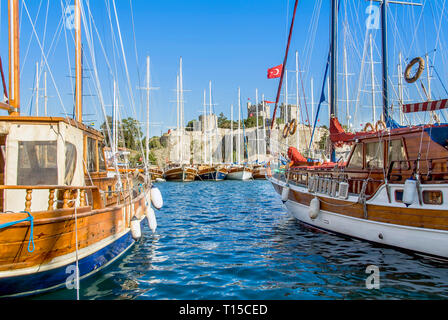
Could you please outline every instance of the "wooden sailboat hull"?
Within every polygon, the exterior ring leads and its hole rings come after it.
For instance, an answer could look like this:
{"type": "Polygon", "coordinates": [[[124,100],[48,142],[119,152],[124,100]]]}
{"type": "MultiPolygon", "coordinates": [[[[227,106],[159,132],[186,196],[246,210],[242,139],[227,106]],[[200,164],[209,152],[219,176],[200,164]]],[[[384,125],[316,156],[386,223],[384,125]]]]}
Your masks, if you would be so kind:
{"type": "Polygon", "coordinates": [[[241,168],[231,168],[227,176],[227,179],[232,180],[248,180],[252,178],[252,172],[249,168],[243,167],[239,167],[241,168]]]}
{"type": "MultiPolygon", "coordinates": [[[[36,294],[64,287],[75,279],[75,266],[78,255],[79,277],[82,279],[95,273],[117,259],[129,249],[135,242],[131,235],[130,226],[130,220],[134,216],[141,222],[145,217],[147,199],[150,195],[148,191],[141,194],[133,201],[118,206],[95,209],[88,207],[81,207],[76,209],[77,221],[77,228],[75,228],[75,212],[74,208],[33,213],[33,243],[30,243],[30,222],[24,222],[0,230],[0,296],[19,296],[36,294]],[[78,241],[78,251],[76,254],[76,237],[78,241]],[[29,252],[28,248],[32,249],[34,245],[34,252],[29,252]]],[[[28,214],[18,213],[8,217],[4,215],[0,217],[0,225],[12,220],[16,222],[28,214]]]]}
{"type": "Polygon", "coordinates": [[[206,181],[220,181],[225,180],[228,174],[228,170],[221,168],[209,168],[201,170],[198,171],[197,180],[206,181]]]}
{"type": "Polygon", "coordinates": [[[190,167],[177,167],[179,168],[167,169],[164,176],[167,181],[178,182],[191,182],[195,180],[197,173],[197,169],[190,167]]]}
{"type": "MultiPolygon", "coordinates": [[[[444,260],[448,260],[448,248],[446,244],[448,240],[448,228],[436,229],[434,227],[448,226],[448,211],[444,210],[405,208],[407,207],[397,208],[385,205],[386,190],[380,190],[378,196],[367,203],[368,217],[364,216],[363,205],[356,201],[357,197],[350,197],[346,200],[337,199],[321,194],[310,194],[305,187],[288,184],[290,188],[288,200],[284,203],[289,213],[300,222],[308,226],[341,235],[376,243],[382,245],[407,250],[422,255],[444,260]],[[318,216],[314,220],[310,216],[310,202],[316,196],[320,201],[320,208],[318,216]]],[[[286,183],[273,177],[268,177],[277,193],[281,195],[286,183]]],[[[403,185],[397,187],[403,188],[403,185]]]]}
{"type": "Polygon", "coordinates": [[[266,168],[262,166],[259,166],[254,168],[252,173],[253,179],[258,180],[266,180],[266,168]]]}

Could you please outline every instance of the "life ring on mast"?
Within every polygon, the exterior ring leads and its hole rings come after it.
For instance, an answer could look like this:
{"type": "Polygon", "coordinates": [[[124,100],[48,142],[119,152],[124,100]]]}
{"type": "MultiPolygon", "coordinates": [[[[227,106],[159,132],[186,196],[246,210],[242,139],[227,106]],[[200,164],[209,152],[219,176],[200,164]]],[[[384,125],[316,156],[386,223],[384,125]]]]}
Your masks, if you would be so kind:
{"type": "Polygon", "coordinates": [[[385,130],[387,128],[386,124],[383,120],[379,120],[375,125],[375,131],[385,130]],[[380,130],[380,126],[382,127],[380,130]]]}
{"type": "Polygon", "coordinates": [[[425,68],[425,63],[424,59],[420,57],[416,57],[409,63],[405,70],[405,81],[408,83],[413,83],[417,81],[423,72],[425,68]],[[412,69],[412,68],[417,62],[418,64],[418,70],[416,72],[412,78],[410,74],[412,69]]]}
{"type": "Polygon", "coordinates": [[[366,124],[363,130],[364,132],[371,132],[375,130],[374,126],[373,126],[370,122],[366,124]],[[371,129],[368,131],[367,130],[369,128],[371,129]]]}
{"type": "Polygon", "coordinates": [[[288,136],[289,132],[289,123],[286,123],[283,130],[283,138],[285,138],[285,140],[288,136]]]}
{"type": "Polygon", "coordinates": [[[290,123],[289,124],[289,135],[291,136],[295,134],[297,129],[297,121],[296,119],[292,119],[290,123]]]}

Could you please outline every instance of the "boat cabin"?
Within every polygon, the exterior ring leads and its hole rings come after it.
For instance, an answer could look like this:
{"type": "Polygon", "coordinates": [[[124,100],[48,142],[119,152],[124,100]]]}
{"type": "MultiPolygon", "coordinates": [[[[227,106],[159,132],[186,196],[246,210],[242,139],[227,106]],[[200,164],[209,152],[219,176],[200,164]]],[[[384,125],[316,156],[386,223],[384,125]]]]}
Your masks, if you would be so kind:
{"type": "MultiPolygon", "coordinates": [[[[97,131],[73,120],[64,118],[40,117],[21,117],[2,116],[0,120],[0,184],[5,186],[6,190],[0,190],[0,212],[14,212],[23,211],[27,192],[23,189],[7,188],[11,186],[72,186],[86,186],[86,176],[96,179],[106,176],[106,169],[104,151],[103,136],[97,131]]],[[[45,211],[49,206],[49,189],[32,190],[31,211],[45,211]]]]}

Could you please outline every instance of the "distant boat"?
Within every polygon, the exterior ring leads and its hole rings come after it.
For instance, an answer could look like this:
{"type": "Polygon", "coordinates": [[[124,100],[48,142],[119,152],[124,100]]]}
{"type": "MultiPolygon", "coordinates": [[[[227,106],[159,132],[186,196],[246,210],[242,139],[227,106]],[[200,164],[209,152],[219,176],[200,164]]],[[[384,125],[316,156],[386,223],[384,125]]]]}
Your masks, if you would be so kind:
{"type": "Polygon", "coordinates": [[[223,166],[200,166],[198,172],[196,179],[196,180],[207,181],[220,181],[225,180],[228,174],[228,170],[223,166]]]}
{"type": "Polygon", "coordinates": [[[240,165],[235,165],[237,166],[232,166],[229,170],[227,177],[227,179],[232,180],[248,180],[252,178],[252,169],[246,166],[240,165]]]}
{"type": "Polygon", "coordinates": [[[253,179],[258,180],[265,180],[266,178],[266,167],[263,165],[255,165],[252,170],[252,173],[253,179]]]}
{"type": "Polygon", "coordinates": [[[194,181],[197,175],[198,171],[197,169],[191,166],[187,165],[184,165],[180,166],[176,166],[169,168],[165,170],[164,178],[168,181],[177,182],[190,182],[194,181]]]}

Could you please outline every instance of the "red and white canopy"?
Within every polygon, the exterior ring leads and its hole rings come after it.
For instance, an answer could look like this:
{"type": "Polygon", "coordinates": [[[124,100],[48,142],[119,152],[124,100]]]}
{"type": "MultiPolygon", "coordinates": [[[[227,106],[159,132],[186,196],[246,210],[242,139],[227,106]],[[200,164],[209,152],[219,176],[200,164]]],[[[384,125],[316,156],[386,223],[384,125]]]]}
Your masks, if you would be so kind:
{"type": "Polygon", "coordinates": [[[430,111],[434,111],[442,109],[448,108],[448,99],[444,99],[444,100],[433,101],[421,103],[403,105],[403,112],[406,113],[419,112],[430,111]]]}

